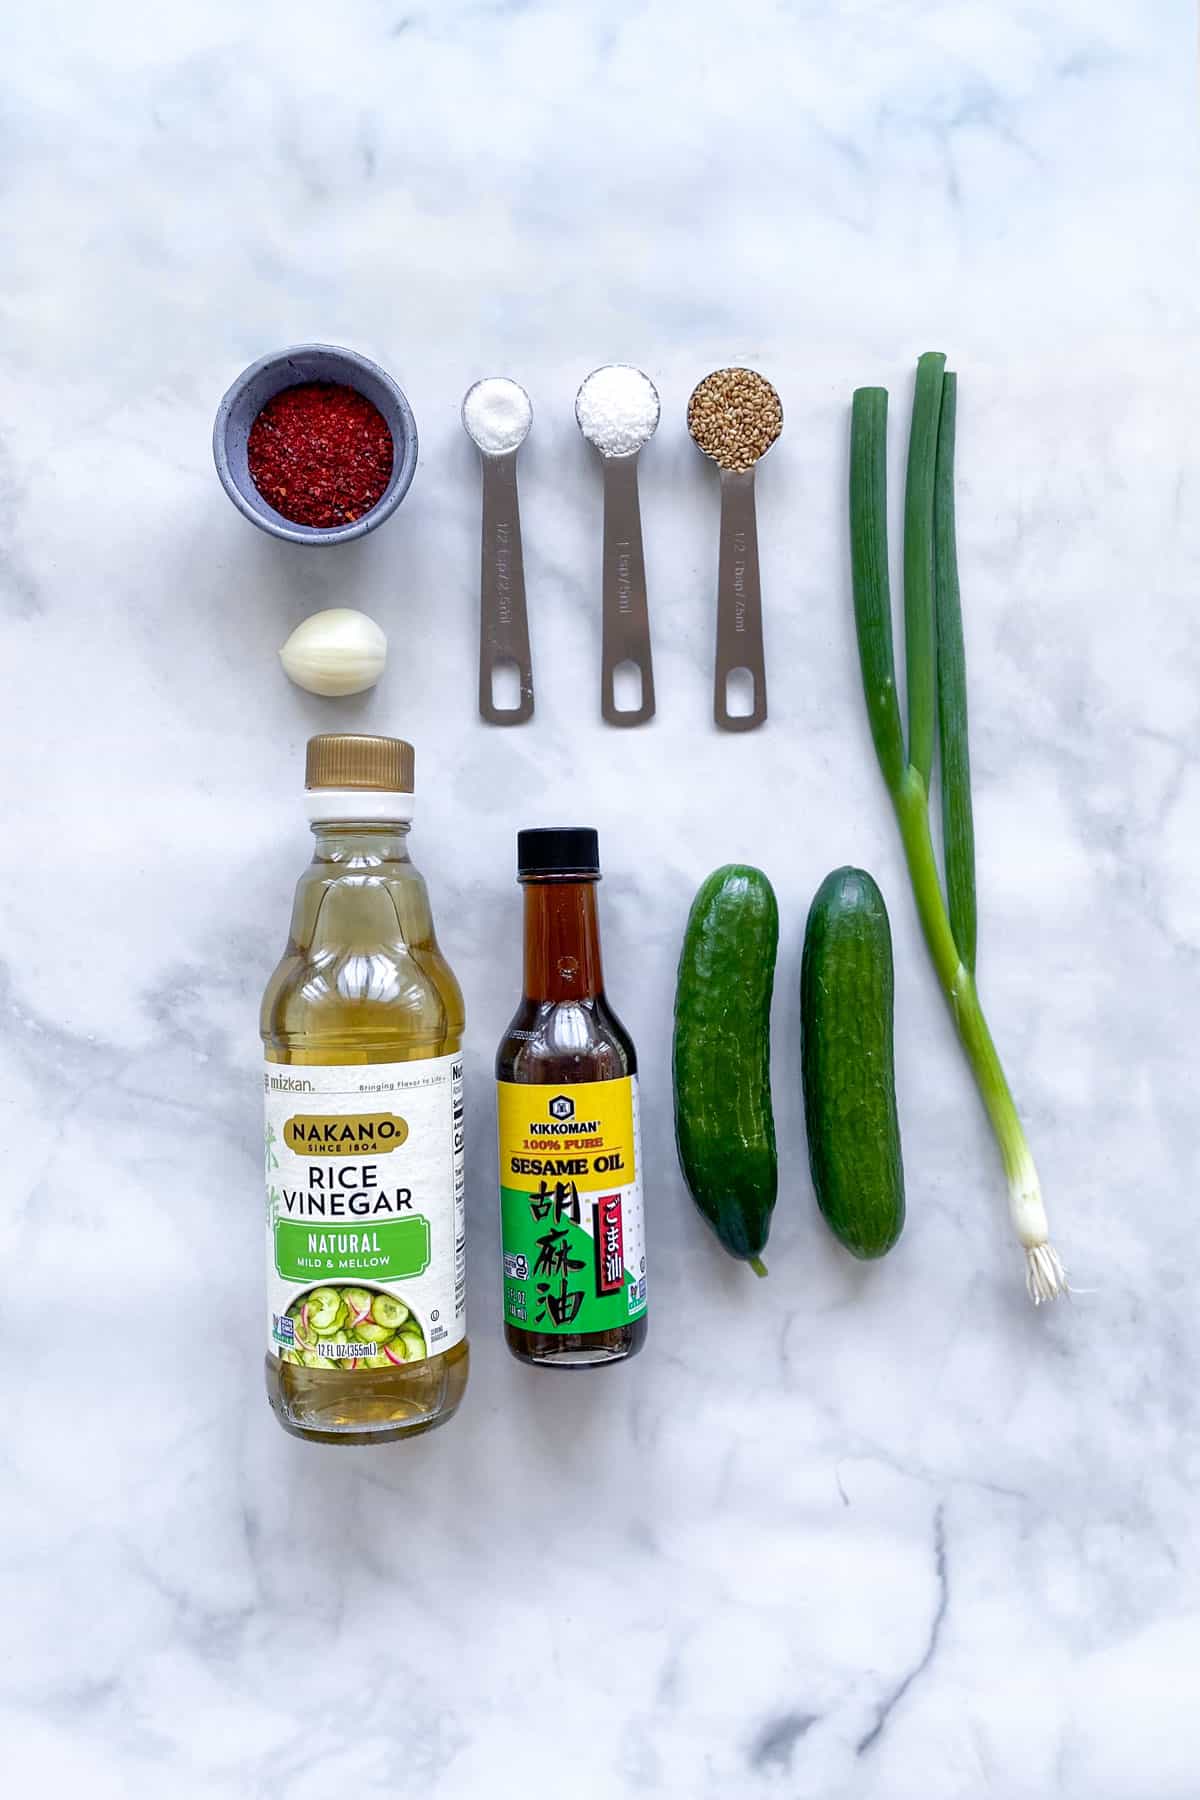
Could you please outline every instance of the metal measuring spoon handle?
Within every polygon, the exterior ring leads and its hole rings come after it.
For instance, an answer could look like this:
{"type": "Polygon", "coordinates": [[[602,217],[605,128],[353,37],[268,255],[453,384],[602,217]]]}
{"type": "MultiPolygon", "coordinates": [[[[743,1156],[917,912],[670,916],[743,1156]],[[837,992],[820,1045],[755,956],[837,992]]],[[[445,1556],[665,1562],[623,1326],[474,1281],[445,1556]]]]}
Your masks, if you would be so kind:
{"type": "Polygon", "coordinates": [[[718,727],[733,731],[750,730],[762,724],[767,718],[767,693],[753,467],[745,471],[721,470],[721,508],[718,577],[714,717],[718,727]],[[739,670],[749,671],[753,684],[753,707],[748,714],[732,714],[728,708],[729,678],[739,670]]]}
{"type": "Polygon", "coordinates": [[[481,453],[483,475],[479,695],[479,713],[489,724],[510,725],[528,721],[534,713],[534,694],[523,562],[515,451],[502,454],[481,453]],[[505,664],[516,664],[520,696],[515,707],[501,708],[494,703],[494,671],[505,664]]]}
{"type": "Polygon", "coordinates": [[[514,725],[528,721],[534,713],[534,694],[524,574],[517,477],[517,452],[533,418],[528,398],[518,384],[497,378],[475,384],[463,401],[463,423],[480,451],[482,480],[481,577],[479,680],[479,713],[486,722],[497,725],[514,725]],[[523,427],[519,417],[515,429],[521,433],[510,449],[490,449],[472,416],[471,401],[487,388],[512,390],[515,404],[525,408],[523,427]],[[494,671],[506,665],[516,666],[520,694],[516,706],[500,708],[494,699],[494,671]]]}
{"type": "Polygon", "coordinates": [[[624,456],[603,456],[604,504],[603,546],[601,712],[605,721],[616,726],[634,726],[650,720],[655,714],[655,692],[638,484],[638,452],[624,456]],[[627,662],[639,669],[641,684],[640,706],[618,710],[615,692],[616,669],[627,662]]]}

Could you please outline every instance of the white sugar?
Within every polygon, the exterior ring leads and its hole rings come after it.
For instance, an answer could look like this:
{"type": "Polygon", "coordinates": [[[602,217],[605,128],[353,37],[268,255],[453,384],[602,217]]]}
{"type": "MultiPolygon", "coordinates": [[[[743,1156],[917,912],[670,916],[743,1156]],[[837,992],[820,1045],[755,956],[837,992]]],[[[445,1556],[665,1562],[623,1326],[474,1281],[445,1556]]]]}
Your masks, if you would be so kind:
{"type": "Polygon", "coordinates": [[[599,368],[586,378],[579,391],[576,402],[576,414],[581,433],[605,456],[621,456],[637,451],[653,434],[659,421],[660,401],[654,385],[644,373],[628,365],[614,364],[599,368]]]}

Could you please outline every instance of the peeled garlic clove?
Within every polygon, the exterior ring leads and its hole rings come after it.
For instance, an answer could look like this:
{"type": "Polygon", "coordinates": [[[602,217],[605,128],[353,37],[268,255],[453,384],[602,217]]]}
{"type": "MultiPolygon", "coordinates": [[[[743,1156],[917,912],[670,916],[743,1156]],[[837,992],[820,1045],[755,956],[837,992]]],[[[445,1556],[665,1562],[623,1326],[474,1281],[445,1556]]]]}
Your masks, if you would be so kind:
{"type": "Polygon", "coordinates": [[[292,633],[279,652],[285,673],[294,683],[312,693],[328,696],[347,695],[367,690],[377,683],[386,663],[387,637],[380,627],[362,612],[348,608],[331,608],[317,613],[304,620],[292,633]]]}

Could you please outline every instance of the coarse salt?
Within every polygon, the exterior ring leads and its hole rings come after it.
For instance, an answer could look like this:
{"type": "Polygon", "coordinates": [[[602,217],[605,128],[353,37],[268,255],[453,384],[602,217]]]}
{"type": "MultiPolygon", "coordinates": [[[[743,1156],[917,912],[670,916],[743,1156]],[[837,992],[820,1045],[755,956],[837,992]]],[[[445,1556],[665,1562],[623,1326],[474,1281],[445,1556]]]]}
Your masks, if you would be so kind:
{"type": "Polygon", "coordinates": [[[516,449],[528,434],[532,421],[532,406],[526,391],[516,382],[502,376],[480,380],[470,388],[463,402],[462,413],[464,427],[480,449],[488,454],[502,454],[516,449]]]}

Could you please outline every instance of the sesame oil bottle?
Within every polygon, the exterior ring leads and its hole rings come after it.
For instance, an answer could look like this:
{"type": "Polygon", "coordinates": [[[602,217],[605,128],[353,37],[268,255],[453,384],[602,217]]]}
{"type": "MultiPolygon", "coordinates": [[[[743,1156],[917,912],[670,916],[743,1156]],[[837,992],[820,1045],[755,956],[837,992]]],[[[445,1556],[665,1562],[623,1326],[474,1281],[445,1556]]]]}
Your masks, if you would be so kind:
{"type": "Polygon", "coordinates": [[[538,1367],[572,1369],[611,1365],[638,1353],[646,1337],[646,1275],[636,1054],[632,1040],[608,1001],[603,980],[596,888],[600,878],[597,833],[589,828],[529,829],[518,833],[518,869],[524,892],[524,974],[522,999],[496,1055],[505,1338],[514,1357],[538,1367]]]}
{"type": "Polygon", "coordinates": [[[317,1442],[378,1443],[422,1432],[451,1417],[463,1396],[466,1378],[462,1033],[465,1022],[462,994],[436,940],[425,883],[410,859],[407,840],[413,807],[413,747],[398,739],[347,734],[314,737],[308,744],[306,786],[315,853],[296,890],[289,941],[263,998],[268,1300],[266,1374],[269,1400],[282,1426],[295,1436],[317,1442]]]}

